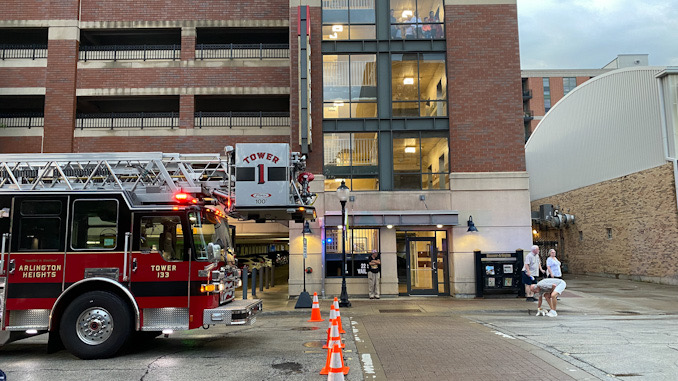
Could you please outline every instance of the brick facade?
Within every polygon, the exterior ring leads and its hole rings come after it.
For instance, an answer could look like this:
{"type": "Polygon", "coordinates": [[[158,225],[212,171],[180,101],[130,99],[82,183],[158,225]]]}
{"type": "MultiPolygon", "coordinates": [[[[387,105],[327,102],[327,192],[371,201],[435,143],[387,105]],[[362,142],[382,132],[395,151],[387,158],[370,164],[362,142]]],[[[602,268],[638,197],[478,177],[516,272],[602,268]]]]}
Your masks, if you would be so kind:
{"type": "MultiPolygon", "coordinates": [[[[311,93],[307,96],[311,97],[311,116],[312,122],[310,138],[311,143],[307,163],[307,169],[314,173],[322,173],[323,162],[322,99],[323,90],[322,83],[322,55],[314,52],[320,52],[322,39],[321,8],[317,7],[310,7],[309,21],[312,25],[308,42],[311,50],[311,93]]],[[[295,151],[301,151],[300,141],[299,88],[299,67],[298,63],[299,55],[299,43],[297,31],[299,23],[298,7],[291,7],[289,13],[290,31],[290,66],[289,70],[291,135],[290,139],[291,149],[295,151]]]]}
{"type": "Polygon", "coordinates": [[[289,0],[254,0],[243,2],[224,0],[196,1],[180,1],[150,0],[141,2],[128,0],[121,0],[112,2],[97,0],[82,0],[82,21],[153,21],[161,22],[169,20],[186,20],[188,16],[192,20],[274,20],[285,19],[289,10],[289,0]]]}
{"type": "Polygon", "coordinates": [[[42,137],[30,136],[32,137],[2,137],[0,140],[0,153],[37,153],[41,152],[42,141],[42,137]]]}
{"type": "MultiPolygon", "coordinates": [[[[224,147],[228,145],[235,146],[236,143],[261,143],[265,139],[261,136],[251,136],[146,136],[121,138],[116,136],[106,137],[98,137],[76,138],[74,144],[74,152],[141,152],[145,151],[154,152],[206,153],[216,153],[223,152],[224,147]]],[[[265,141],[275,143],[287,143],[289,139],[285,136],[266,136],[265,141]]]]}
{"type": "Polygon", "coordinates": [[[31,1],[19,0],[5,0],[3,3],[3,18],[9,20],[43,20],[49,18],[49,8],[50,0],[35,0],[31,1]]]}
{"type": "Polygon", "coordinates": [[[517,10],[515,5],[461,6],[447,5],[445,9],[446,17],[446,37],[448,42],[447,59],[450,132],[451,172],[525,171],[524,151],[524,133],[521,127],[523,117],[521,100],[520,64],[518,44],[517,10]]]}
{"type": "Polygon", "coordinates": [[[0,87],[45,87],[45,75],[46,69],[42,67],[19,68],[13,67],[4,67],[0,69],[0,87]]]}
{"type": "Polygon", "coordinates": [[[678,284],[678,212],[676,204],[676,194],[672,164],[661,166],[531,202],[532,211],[538,211],[541,204],[559,205],[563,211],[575,215],[576,219],[575,225],[562,230],[541,230],[535,240],[542,241],[560,241],[559,255],[572,273],[581,274],[603,274],[616,277],[673,284],[678,284]],[[612,238],[608,238],[608,229],[611,229],[612,238]]]}
{"type": "Polygon", "coordinates": [[[184,88],[215,87],[288,87],[290,82],[288,67],[217,67],[213,68],[179,67],[178,62],[177,65],[169,68],[110,68],[102,69],[90,68],[78,70],[78,89],[142,88],[171,88],[175,87],[184,88]]]}
{"type": "MultiPolygon", "coordinates": [[[[6,6],[5,20],[27,20],[32,25],[49,26],[49,35],[47,67],[0,67],[0,88],[37,88],[31,93],[39,93],[38,88],[45,88],[44,129],[44,140],[33,137],[0,137],[0,148],[7,152],[43,152],[126,151],[154,151],[195,152],[212,146],[215,153],[221,151],[224,145],[239,142],[262,141],[262,135],[256,131],[250,136],[233,135],[212,137],[195,136],[177,137],[171,132],[162,137],[108,137],[74,137],[77,97],[78,89],[95,96],[164,95],[180,95],[179,110],[179,128],[194,128],[195,94],[220,95],[219,89],[226,94],[284,94],[291,84],[289,67],[279,62],[255,59],[234,61],[219,65],[195,60],[196,28],[227,25],[246,27],[284,25],[290,14],[289,2],[277,0],[235,2],[222,0],[191,2],[155,0],[142,3],[129,1],[104,2],[97,0],[42,1],[38,0],[20,1],[11,0],[6,6]],[[81,23],[89,23],[88,28],[181,28],[181,50],[175,61],[118,63],[79,65],[78,55],[77,26],[79,13],[81,23]]],[[[266,141],[276,142],[289,141],[278,136],[267,136],[266,141]]],[[[314,18],[320,20],[320,10],[316,7],[314,18]]],[[[319,23],[314,33],[320,37],[319,23]]],[[[315,47],[320,52],[319,39],[315,47]]],[[[321,112],[313,115],[321,119],[321,112]]]]}
{"type": "Polygon", "coordinates": [[[76,69],[78,53],[78,42],[74,40],[50,40],[48,46],[48,65],[46,75],[46,89],[44,119],[46,127],[44,131],[45,142],[43,146],[44,152],[73,152],[73,129],[75,125],[76,99],[75,91],[76,77],[76,69]]]}

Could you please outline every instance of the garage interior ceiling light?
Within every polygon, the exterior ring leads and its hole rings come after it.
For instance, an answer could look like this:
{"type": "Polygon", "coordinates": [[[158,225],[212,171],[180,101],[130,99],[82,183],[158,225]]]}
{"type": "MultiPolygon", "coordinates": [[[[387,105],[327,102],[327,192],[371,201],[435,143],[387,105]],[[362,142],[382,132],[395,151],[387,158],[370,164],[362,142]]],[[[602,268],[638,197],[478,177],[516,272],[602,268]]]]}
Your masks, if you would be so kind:
{"type": "Polygon", "coordinates": [[[406,152],[404,153],[416,153],[416,148],[414,147],[405,147],[404,151],[406,152]]]}

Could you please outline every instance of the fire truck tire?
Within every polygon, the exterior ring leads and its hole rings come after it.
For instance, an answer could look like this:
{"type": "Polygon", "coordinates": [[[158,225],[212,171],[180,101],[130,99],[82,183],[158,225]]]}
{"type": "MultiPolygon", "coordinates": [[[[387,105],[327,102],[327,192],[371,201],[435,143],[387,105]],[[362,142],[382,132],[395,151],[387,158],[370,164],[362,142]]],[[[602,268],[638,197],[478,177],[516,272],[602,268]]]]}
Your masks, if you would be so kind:
{"type": "Polygon", "coordinates": [[[129,307],[121,298],[114,294],[103,291],[92,291],[79,296],[72,301],[65,310],[60,323],[60,337],[66,349],[76,356],[82,359],[93,359],[112,357],[125,345],[132,333],[132,315],[129,307]]]}

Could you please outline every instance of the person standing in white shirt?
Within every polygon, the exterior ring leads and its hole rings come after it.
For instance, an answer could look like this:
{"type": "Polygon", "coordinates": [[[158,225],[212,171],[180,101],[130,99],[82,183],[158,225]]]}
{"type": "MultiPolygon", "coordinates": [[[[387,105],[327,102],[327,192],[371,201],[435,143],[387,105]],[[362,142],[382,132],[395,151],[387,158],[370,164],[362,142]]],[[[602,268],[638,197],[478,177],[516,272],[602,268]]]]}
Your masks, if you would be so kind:
{"type": "Polygon", "coordinates": [[[549,278],[562,278],[561,266],[561,262],[556,258],[556,251],[552,248],[549,252],[549,256],[546,261],[547,269],[547,273],[549,278]]]}

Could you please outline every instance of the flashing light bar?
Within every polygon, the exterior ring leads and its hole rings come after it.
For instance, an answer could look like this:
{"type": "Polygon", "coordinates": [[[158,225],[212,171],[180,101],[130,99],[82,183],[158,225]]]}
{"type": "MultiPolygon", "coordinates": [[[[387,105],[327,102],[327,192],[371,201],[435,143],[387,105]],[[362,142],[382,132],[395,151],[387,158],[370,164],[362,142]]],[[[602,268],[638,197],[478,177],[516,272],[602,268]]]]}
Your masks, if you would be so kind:
{"type": "Polygon", "coordinates": [[[190,203],[197,204],[198,200],[194,197],[187,193],[181,192],[174,195],[175,200],[181,203],[190,203]]]}

